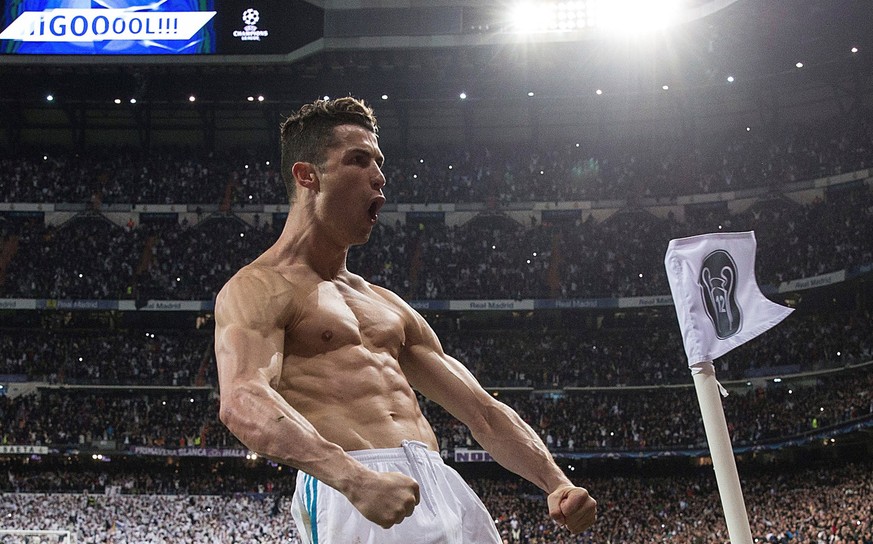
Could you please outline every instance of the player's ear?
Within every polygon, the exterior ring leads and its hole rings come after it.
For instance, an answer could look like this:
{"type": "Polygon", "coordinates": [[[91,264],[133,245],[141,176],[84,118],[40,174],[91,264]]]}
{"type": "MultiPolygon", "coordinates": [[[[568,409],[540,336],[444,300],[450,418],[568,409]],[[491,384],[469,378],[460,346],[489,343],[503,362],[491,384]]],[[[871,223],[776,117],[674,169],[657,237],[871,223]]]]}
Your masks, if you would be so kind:
{"type": "Polygon", "coordinates": [[[319,191],[319,178],[314,164],[307,162],[297,162],[292,165],[291,171],[297,185],[303,188],[313,190],[317,192],[319,191]]]}

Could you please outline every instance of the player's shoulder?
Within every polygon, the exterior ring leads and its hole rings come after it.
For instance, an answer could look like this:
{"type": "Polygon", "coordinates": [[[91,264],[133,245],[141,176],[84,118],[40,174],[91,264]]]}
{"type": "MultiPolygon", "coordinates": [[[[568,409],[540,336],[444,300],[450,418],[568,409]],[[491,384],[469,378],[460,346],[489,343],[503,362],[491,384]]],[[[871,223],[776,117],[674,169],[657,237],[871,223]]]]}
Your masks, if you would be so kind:
{"type": "Polygon", "coordinates": [[[216,298],[216,312],[234,313],[242,315],[247,314],[254,310],[274,314],[284,314],[293,309],[299,288],[297,277],[274,267],[267,266],[254,262],[243,267],[229,279],[219,292],[216,298]]]}
{"type": "Polygon", "coordinates": [[[276,268],[262,265],[254,262],[243,267],[229,279],[221,290],[218,297],[224,295],[241,294],[251,297],[257,297],[261,296],[270,298],[293,289],[294,282],[291,278],[285,275],[276,268]]]}

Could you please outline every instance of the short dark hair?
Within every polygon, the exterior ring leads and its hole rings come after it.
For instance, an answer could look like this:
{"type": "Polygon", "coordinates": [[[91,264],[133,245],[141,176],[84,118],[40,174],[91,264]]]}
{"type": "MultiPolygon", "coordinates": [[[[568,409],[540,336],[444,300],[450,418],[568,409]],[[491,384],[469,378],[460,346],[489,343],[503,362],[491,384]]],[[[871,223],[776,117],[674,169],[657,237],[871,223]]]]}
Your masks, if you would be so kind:
{"type": "Polygon", "coordinates": [[[334,144],[334,128],[341,125],[352,124],[360,126],[376,134],[378,130],[377,121],[372,108],[362,100],[352,97],[344,97],[331,100],[322,99],[306,104],[286,119],[280,126],[281,144],[281,171],[289,198],[292,202],[296,191],[296,183],[291,169],[295,162],[308,162],[321,166],[326,158],[326,150],[334,144]]]}

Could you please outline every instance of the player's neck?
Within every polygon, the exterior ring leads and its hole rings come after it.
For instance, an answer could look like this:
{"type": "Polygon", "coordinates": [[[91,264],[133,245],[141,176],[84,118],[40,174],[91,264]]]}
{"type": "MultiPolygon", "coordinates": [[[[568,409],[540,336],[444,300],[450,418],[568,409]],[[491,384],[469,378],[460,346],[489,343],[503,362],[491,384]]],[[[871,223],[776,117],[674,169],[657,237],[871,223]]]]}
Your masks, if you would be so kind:
{"type": "Polygon", "coordinates": [[[334,279],[346,270],[346,260],[349,246],[338,243],[328,235],[313,218],[312,214],[301,213],[292,206],[282,231],[277,241],[270,249],[274,258],[280,263],[291,264],[304,264],[325,279],[334,279]]]}

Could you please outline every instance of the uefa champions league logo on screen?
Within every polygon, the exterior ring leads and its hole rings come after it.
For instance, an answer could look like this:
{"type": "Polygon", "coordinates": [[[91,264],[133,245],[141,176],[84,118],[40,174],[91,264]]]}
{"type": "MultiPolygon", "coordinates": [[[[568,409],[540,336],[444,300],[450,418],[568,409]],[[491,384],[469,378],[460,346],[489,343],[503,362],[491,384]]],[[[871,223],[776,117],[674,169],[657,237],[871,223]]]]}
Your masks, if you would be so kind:
{"type": "Polygon", "coordinates": [[[260,15],[259,11],[253,8],[249,8],[243,11],[241,18],[244,25],[243,30],[237,30],[233,32],[233,36],[243,41],[261,41],[261,38],[268,36],[269,30],[259,30],[257,24],[260,20],[260,15]]]}
{"type": "Polygon", "coordinates": [[[249,27],[255,27],[250,30],[256,30],[256,25],[260,18],[260,15],[258,11],[252,8],[249,8],[244,11],[242,15],[242,20],[246,26],[246,30],[249,30],[249,27]]]}

